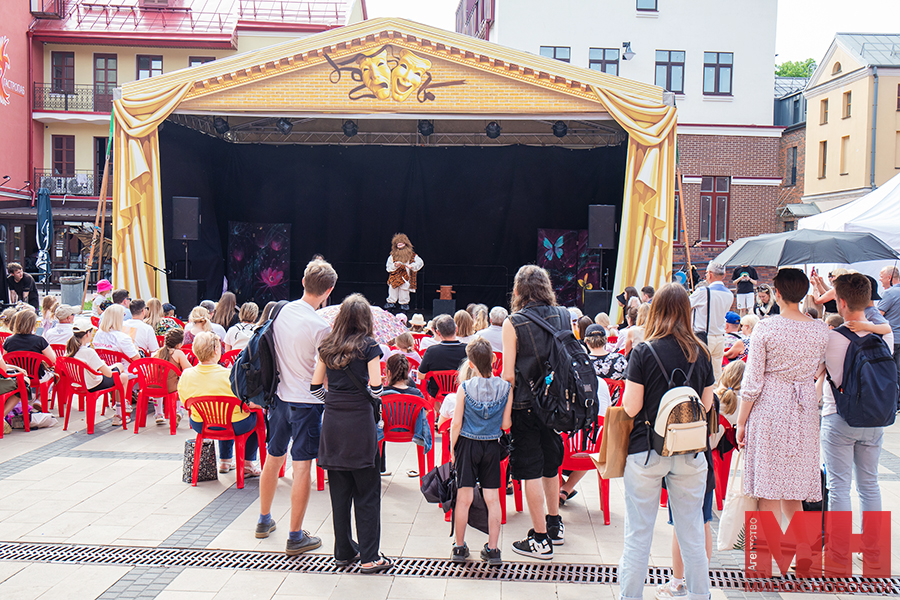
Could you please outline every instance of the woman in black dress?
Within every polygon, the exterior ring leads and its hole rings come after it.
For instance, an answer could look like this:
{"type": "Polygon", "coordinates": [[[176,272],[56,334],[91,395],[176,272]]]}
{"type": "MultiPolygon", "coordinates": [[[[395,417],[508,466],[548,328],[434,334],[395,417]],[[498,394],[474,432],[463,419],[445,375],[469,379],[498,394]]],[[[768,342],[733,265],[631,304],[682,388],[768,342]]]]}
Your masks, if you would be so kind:
{"type": "Polygon", "coordinates": [[[311,393],[325,401],[318,456],[318,465],[328,471],[335,540],[334,555],[337,566],[348,566],[360,560],[360,572],[373,573],[390,569],[392,561],[380,554],[380,507],[381,479],[377,453],[376,430],[378,398],[382,393],[380,362],[382,354],[377,342],[372,338],[373,326],[370,305],[362,295],[352,294],[345,299],[335,320],[332,332],[320,343],[318,360],[311,384],[311,393]],[[358,543],[352,539],[350,513],[354,504],[358,543]],[[328,391],[322,388],[327,377],[328,391]]]}

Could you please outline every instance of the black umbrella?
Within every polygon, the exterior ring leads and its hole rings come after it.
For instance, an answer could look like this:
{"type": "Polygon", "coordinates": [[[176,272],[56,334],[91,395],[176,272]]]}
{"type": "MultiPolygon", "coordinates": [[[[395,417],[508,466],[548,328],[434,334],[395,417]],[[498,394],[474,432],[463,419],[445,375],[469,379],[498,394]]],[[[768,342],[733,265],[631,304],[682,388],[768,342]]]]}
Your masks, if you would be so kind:
{"type": "Polygon", "coordinates": [[[849,264],[866,261],[897,259],[900,255],[878,237],[870,233],[824,231],[808,229],[802,229],[788,232],[762,235],[739,239],[714,260],[725,266],[736,266],[749,265],[767,267],[775,267],[787,265],[826,263],[849,264]]]}

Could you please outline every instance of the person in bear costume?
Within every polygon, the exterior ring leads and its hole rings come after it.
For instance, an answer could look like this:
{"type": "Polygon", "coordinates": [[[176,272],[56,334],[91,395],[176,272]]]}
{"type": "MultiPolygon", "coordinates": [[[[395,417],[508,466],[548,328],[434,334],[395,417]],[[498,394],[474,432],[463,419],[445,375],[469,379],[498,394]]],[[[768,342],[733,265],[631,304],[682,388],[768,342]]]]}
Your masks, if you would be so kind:
{"type": "Polygon", "coordinates": [[[389,292],[385,308],[390,309],[395,307],[398,302],[404,311],[409,309],[410,292],[416,292],[416,274],[424,265],[423,260],[417,256],[411,243],[406,235],[402,233],[398,233],[393,236],[391,244],[391,251],[386,263],[386,270],[389,274],[388,280],[389,292]]]}

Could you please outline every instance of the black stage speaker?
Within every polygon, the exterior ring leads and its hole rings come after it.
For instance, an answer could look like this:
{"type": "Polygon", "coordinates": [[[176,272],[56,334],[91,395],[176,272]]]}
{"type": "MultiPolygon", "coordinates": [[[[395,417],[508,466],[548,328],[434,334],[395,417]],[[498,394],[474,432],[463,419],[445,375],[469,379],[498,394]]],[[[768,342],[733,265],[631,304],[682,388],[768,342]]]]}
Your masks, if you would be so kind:
{"type": "Polygon", "coordinates": [[[588,243],[589,248],[602,249],[614,249],[616,246],[616,232],[617,228],[616,215],[616,207],[612,205],[588,205],[589,212],[588,243]]]}
{"type": "Polygon", "coordinates": [[[601,312],[606,312],[610,310],[610,305],[612,298],[612,290],[584,290],[585,294],[583,312],[584,315],[594,319],[597,314],[601,312]]]}
{"type": "Polygon", "coordinates": [[[200,198],[196,197],[189,197],[173,196],[172,200],[173,212],[173,239],[182,240],[199,240],[200,213],[200,198]]]}
{"type": "Polygon", "coordinates": [[[194,307],[198,306],[205,292],[206,280],[178,280],[170,279],[168,282],[169,302],[175,305],[176,309],[176,315],[184,321],[186,318],[194,307]]]}
{"type": "Polygon", "coordinates": [[[456,299],[445,300],[439,299],[433,299],[433,316],[437,316],[442,314],[446,314],[452,317],[456,311],[456,299]]]}

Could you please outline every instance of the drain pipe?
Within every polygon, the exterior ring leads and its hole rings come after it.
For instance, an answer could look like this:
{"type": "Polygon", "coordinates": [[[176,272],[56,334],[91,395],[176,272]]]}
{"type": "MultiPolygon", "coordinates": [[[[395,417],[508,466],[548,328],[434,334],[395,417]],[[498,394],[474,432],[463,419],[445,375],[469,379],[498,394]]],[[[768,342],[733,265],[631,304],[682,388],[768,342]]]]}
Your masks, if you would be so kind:
{"type": "Polygon", "coordinates": [[[873,111],[871,137],[870,168],[870,185],[871,189],[876,189],[875,178],[876,141],[877,110],[878,108],[878,93],[879,83],[877,70],[877,66],[873,66],[874,82],[874,90],[873,111]]]}

